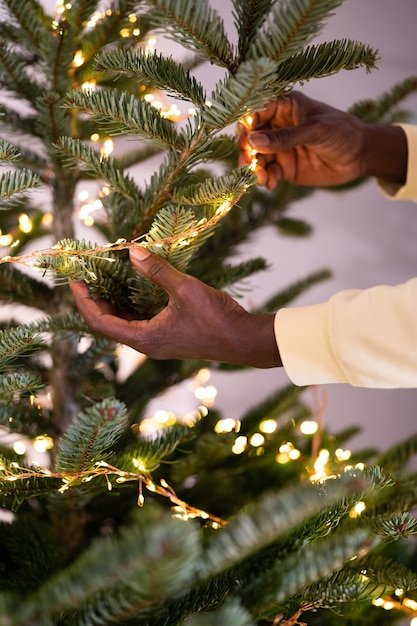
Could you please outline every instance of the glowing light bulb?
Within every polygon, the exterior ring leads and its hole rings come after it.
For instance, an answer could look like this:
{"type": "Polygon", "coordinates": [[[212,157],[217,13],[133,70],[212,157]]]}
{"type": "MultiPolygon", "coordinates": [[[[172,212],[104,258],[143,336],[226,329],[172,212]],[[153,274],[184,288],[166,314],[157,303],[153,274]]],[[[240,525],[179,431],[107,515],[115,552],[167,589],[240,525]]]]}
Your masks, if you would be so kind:
{"type": "Polygon", "coordinates": [[[303,434],[308,435],[312,435],[314,434],[318,431],[319,425],[316,421],[312,420],[306,420],[302,422],[300,426],[300,430],[303,434]]]}
{"type": "Polygon", "coordinates": [[[100,149],[100,153],[103,157],[107,157],[113,152],[114,148],[114,144],[112,138],[108,138],[104,140],[102,148],[100,149]]]}
{"type": "Polygon", "coordinates": [[[335,456],[338,461],[345,461],[349,460],[353,453],[349,450],[344,450],[340,448],[338,448],[335,452],[335,456]]]}
{"type": "Polygon", "coordinates": [[[260,431],[266,434],[271,434],[275,432],[278,426],[276,420],[272,419],[266,419],[268,420],[263,420],[260,424],[260,431]]]}
{"type": "Polygon", "coordinates": [[[0,235],[0,247],[7,247],[11,245],[13,241],[13,235],[11,234],[8,234],[4,235],[0,235]]]}
{"type": "Polygon", "coordinates": [[[251,437],[249,441],[249,442],[252,446],[257,447],[262,446],[265,441],[265,440],[264,436],[260,433],[254,433],[251,437]]]}
{"type": "Polygon", "coordinates": [[[82,66],[85,60],[85,58],[83,52],[80,50],[78,50],[75,55],[73,60],[73,64],[75,67],[79,67],[82,66]]]}
{"type": "Polygon", "coordinates": [[[24,455],[26,452],[26,446],[24,442],[22,441],[16,441],[13,445],[13,449],[16,454],[20,455],[24,455]]]}
{"type": "Polygon", "coordinates": [[[286,453],[280,453],[276,455],[275,459],[277,463],[281,464],[285,464],[289,462],[290,458],[288,454],[286,453]]]}
{"type": "Polygon", "coordinates": [[[232,448],[232,452],[237,455],[242,454],[245,450],[247,446],[247,437],[245,436],[241,436],[237,437],[232,448]]]}
{"type": "Polygon", "coordinates": [[[237,432],[240,427],[240,423],[235,420],[231,418],[225,418],[227,419],[222,419],[218,421],[214,427],[214,431],[219,434],[224,433],[235,431],[237,432]]]}
{"type": "Polygon", "coordinates": [[[96,81],[93,79],[90,80],[83,83],[82,82],[81,89],[85,92],[94,91],[96,87],[96,81]]]}
{"type": "Polygon", "coordinates": [[[366,506],[365,502],[361,501],[358,501],[353,507],[349,513],[349,517],[353,519],[357,518],[358,517],[366,510],[366,506]]]}
{"type": "Polygon", "coordinates": [[[31,232],[33,227],[33,223],[32,221],[27,214],[23,213],[19,215],[18,219],[19,227],[20,231],[26,234],[31,232]]]}
{"type": "Polygon", "coordinates": [[[44,435],[43,435],[36,437],[34,441],[33,442],[33,446],[35,450],[39,453],[44,453],[48,450],[53,448],[54,444],[54,442],[52,438],[48,436],[44,435]]]}

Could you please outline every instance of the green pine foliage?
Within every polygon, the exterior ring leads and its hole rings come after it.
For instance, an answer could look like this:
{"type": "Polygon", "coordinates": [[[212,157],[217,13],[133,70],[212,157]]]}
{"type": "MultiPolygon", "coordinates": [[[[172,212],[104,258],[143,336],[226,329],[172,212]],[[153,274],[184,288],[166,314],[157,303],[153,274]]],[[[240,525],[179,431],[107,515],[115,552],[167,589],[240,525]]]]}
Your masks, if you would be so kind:
{"type": "MultiPolygon", "coordinates": [[[[369,449],[348,459],[342,453],[356,429],[333,435],[321,429],[314,435],[303,435],[300,424],[315,417],[304,398],[304,389],[286,386],[232,420],[203,404],[184,416],[174,407],[162,423],[147,417],[151,400],[185,379],[195,384],[203,362],[141,360],[122,378],[117,345],[91,333],[75,310],[67,280],[85,280],[91,292],[140,318],[150,318],[166,304],[166,293],[133,272],[125,252],[132,242],[144,243],[178,268],[216,287],[239,293],[241,282],[267,266],[261,257],[234,264],[229,257],[258,228],[270,225],[278,235],[306,236],[310,226],[287,215],[291,204],[311,191],[282,183],[273,193],[258,188],[251,168],[238,166],[233,124],[301,82],[361,66],[372,70],[379,55],[367,45],[346,39],[316,45],[313,40],[342,1],[231,0],[238,43],[230,44],[222,18],[206,0],[115,0],[104,7],[98,0],[72,0],[52,18],[37,0],[0,0],[0,87],[5,97],[0,119],[0,230],[6,241],[0,265],[0,300],[11,316],[0,328],[0,426],[28,450],[0,443],[0,502],[7,516],[0,523],[0,626],[211,626],[251,626],[311,624],[395,624],[401,616],[401,601],[417,601],[417,561],[411,539],[416,533],[417,480],[408,466],[417,449],[413,438],[381,454],[369,449]],[[95,188],[101,209],[96,220],[80,229],[78,195],[86,187],[95,188]],[[184,46],[187,56],[182,63],[149,48],[149,38],[157,32],[184,46]],[[210,93],[192,72],[205,61],[218,67],[222,75],[210,93]],[[180,120],[151,101],[160,93],[195,111],[180,120]],[[371,602],[390,597],[397,610],[386,611],[371,602]],[[44,450],[41,464],[31,456],[32,444],[44,450]],[[104,149],[108,137],[114,137],[114,155],[104,149]],[[24,308],[23,322],[15,312],[14,305],[24,308]],[[320,449],[327,451],[326,463],[320,465],[320,449]]],[[[398,106],[417,84],[411,77],[375,101],[359,103],[353,111],[364,119],[391,121],[404,114],[398,106]]],[[[270,296],[259,310],[272,312],[330,274],[321,269],[270,296]]]]}

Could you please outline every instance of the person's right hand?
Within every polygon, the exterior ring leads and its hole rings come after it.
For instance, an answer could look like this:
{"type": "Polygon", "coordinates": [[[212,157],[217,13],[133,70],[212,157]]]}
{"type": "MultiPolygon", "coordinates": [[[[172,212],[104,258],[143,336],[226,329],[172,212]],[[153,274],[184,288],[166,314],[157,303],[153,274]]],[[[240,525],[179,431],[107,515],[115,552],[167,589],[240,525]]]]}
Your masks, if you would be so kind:
{"type": "Polygon", "coordinates": [[[78,310],[84,317],[91,330],[117,342],[123,343],[155,359],[193,359],[214,361],[261,368],[277,367],[282,365],[274,333],[274,314],[253,314],[248,312],[229,295],[175,269],[166,261],[139,245],[130,247],[130,259],[137,271],[165,290],[170,297],[166,307],[151,319],[137,320],[118,311],[106,301],[93,299],[84,283],[74,281],[70,285],[78,310]]]}
{"type": "Polygon", "coordinates": [[[407,157],[407,148],[404,133],[401,128],[379,124],[366,124],[353,115],[339,110],[321,102],[311,99],[299,92],[292,92],[286,96],[272,101],[261,111],[254,114],[251,129],[242,124],[238,127],[240,152],[239,165],[249,165],[253,159],[252,152],[256,150],[258,183],[272,190],[280,180],[286,180],[295,184],[310,186],[331,186],[350,182],[362,176],[375,175],[400,183],[404,183],[407,157]]]}

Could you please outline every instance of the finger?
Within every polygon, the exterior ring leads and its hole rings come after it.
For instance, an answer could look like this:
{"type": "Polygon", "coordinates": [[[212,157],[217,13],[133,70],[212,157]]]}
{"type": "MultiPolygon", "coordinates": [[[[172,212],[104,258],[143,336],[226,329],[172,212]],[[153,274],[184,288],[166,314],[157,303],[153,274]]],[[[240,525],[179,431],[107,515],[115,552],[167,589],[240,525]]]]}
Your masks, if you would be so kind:
{"type": "Polygon", "coordinates": [[[169,295],[173,294],[186,277],[186,275],[172,267],[167,261],[152,253],[147,249],[139,245],[130,248],[129,252],[131,262],[139,273],[148,278],[166,291],[169,295]]]}
{"type": "Polygon", "coordinates": [[[128,343],[131,338],[131,329],[128,321],[113,314],[107,303],[103,301],[97,301],[91,298],[85,283],[73,282],[70,286],[78,310],[85,319],[88,325],[93,332],[104,336],[121,343],[128,343]]]}
{"type": "Polygon", "coordinates": [[[248,136],[248,144],[259,153],[268,154],[290,150],[298,146],[303,145],[313,144],[317,143],[317,135],[315,126],[312,123],[288,128],[284,128],[261,132],[255,131],[248,136]]]}
{"type": "Polygon", "coordinates": [[[70,286],[75,302],[80,313],[85,317],[86,312],[89,318],[96,315],[112,315],[114,312],[113,308],[109,302],[102,300],[94,300],[91,296],[85,283],[77,282],[71,282],[70,286]]]}
{"type": "Polygon", "coordinates": [[[260,126],[262,126],[274,119],[277,111],[277,107],[279,104],[278,99],[274,101],[271,101],[265,105],[263,109],[257,112],[252,115],[253,120],[252,127],[253,129],[257,129],[260,126]]]}
{"type": "Polygon", "coordinates": [[[88,289],[85,283],[79,282],[70,282],[70,287],[75,301],[78,309],[78,304],[81,300],[88,299],[92,300],[95,303],[102,313],[108,313],[112,314],[115,312],[113,307],[108,301],[102,300],[97,300],[95,301],[92,299],[88,289]]]}
{"type": "Polygon", "coordinates": [[[81,282],[74,282],[76,281],[68,283],[72,292],[74,299],[78,307],[78,302],[85,298],[91,298],[87,287],[85,283],[81,282]]]}

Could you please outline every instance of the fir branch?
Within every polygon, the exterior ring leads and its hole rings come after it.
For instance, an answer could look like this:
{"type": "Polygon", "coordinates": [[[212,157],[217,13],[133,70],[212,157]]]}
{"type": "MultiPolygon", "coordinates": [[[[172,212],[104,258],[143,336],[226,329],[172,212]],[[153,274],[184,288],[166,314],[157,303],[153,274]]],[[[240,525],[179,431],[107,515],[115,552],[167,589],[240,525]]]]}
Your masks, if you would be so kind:
{"type": "Polygon", "coordinates": [[[39,309],[50,311],[54,297],[53,290],[45,283],[37,280],[26,273],[22,272],[10,264],[0,265],[0,300],[4,302],[10,302],[19,303],[35,307],[39,309]]]}
{"type": "MultiPolygon", "coordinates": [[[[145,239],[146,243],[154,252],[168,261],[180,271],[185,272],[197,246],[201,244],[205,237],[209,236],[209,230],[204,229],[204,237],[194,237],[190,235],[197,226],[198,220],[192,210],[176,206],[169,206],[161,209],[157,215],[145,239]]],[[[141,314],[146,316],[154,314],[166,304],[167,298],[166,292],[153,282],[137,274],[130,282],[131,293],[130,297],[132,302],[140,307],[141,314]]]]}
{"type": "MultiPolygon", "coordinates": [[[[115,399],[105,399],[82,412],[78,415],[61,439],[56,459],[56,468],[58,472],[80,473],[93,468],[95,464],[108,458],[112,454],[111,449],[126,430],[128,424],[126,406],[115,399]]],[[[70,483],[73,484],[76,479],[70,478],[70,483]]]]}
{"type": "Polygon", "coordinates": [[[205,92],[203,86],[180,65],[171,58],[166,58],[157,53],[147,54],[140,50],[125,50],[120,48],[115,50],[97,55],[95,61],[95,66],[98,71],[110,70],[119,74],[124,73],[150,82],[154,88],[163,90],[178,98],[193,102],[198,107],[203,107],[206,100],[205,92]]]}
{"type": "MultiPolygon", "coordinates": [[[[113,42],[118,42],[121,28],[127,24],[131,26],[127,19],[130,14],[134,14],[138,7],[138,0],[118,0],[111,3],[105,17],[97,22],[94,28],[89,31],[84,30],[81,41],[81,48],[85,62],[75,73],[76,78],[79,79],[79,74],[83,72],[86,64],[91,68],[91,62],[97,53],[113,42]]],[[[143,18],[141,21],[141,34],[145,34],[148,28],[143,18]]]]}
{"type": "Polygon", "coordinates": [[[332,533],[328,538],[305,545],[296,552],[281,560],[273,567],[256,581],[246,587],[247,594],[242,600],[245,606],[253,602],[260,612],[266,614],[279,604],[299,593],[305,588],[325,577],[329,576],[359,554],[367,552],[373,545],[368,532],[361,527],[332,533]]]}
{"type": "MultiPolygon", "coordinates": [[[[58,570],[63,553],[61,541],[51,524],[38,516],[34,516],[27,512],[21,512],[11,524],[1,523],[0,540],[0,552],[3,556],[5,551],[8,556],[9,564],[7,571],[7,582],[2,575],[2,590],[17,591],[21,588],[23,578],[26,590],[34,591],[42,581],[46,580],[58,570]]],[[[15,612],[11,610],[10,615],[15,612]]]]}
{"type": "Polygon", "coordinates": [[[257,35],[258,31],[266,20],[275,0],[232,0],[234,11],[233,15],[235,19],[235,24],[238,34],[238,57],[239,61],[245,60],[246,55],[248,50],[252,45],[257,35]]]}
{"type": "Polygon", "coordinates": [[[0,199],[8,198],[15,194],[24,192],[41,186],[41,182],[39,176],[30,170],[24,169],[14,172],[5,172],[0,177],[0,199]]]}
{"type": "MultiPolygon", "coordinates": [[[[17,133],[24,133],[25,135],[29,135],[34,134],[35,124],[34,126],[35,116],[33,115],[22,115],[17,111],[13,108],[6,106],[2,103],[2,111],[4,112],[4,116],[2,116],[1,123],[8,128],[12,130],[14,135],[17,133]]],[[[13,140],[15,143],[15,136],[13,140]]]]}
{"type": "Polygon", "coordinates": [[[26,0],[25,5],[25,9],[23,12],[21,0],[2,0],[3,4],[6,5],[11,17],[15,20],[19,27],[13,31],[16,38],[13,42],[31,50],[36,54],[46,47],[46,43],[50,38],[50,31],[48,27],[51,20],[46,14],[41,4],[35,0],[26,0]]]}
{"type": "Polygon", "coordinates": [[[344,39],[310,46],[283,61],[278,67],[276,75],[276,88],[282,90],[283,86],[288,86],[314,78],[319,78],[332,75],[341,71],[354,69],[364,66],[368,72],[377,65],[378,53],[369,46],[352,40],[344,39]]]}
{"type": "MultiPolygon", "coordinates": [[[[128,471],[134,471],[135,469],[141,469],[145,472],[152,472],[159,467],[160,464],[176,450],[179,445],[191,439],[195,436],[191,428],[185,426],[177,425],[175,427],[167,428],[159,431],[151,437],[144,436],[139,433],[138,443],[126,450],[122,457],[116,457],[115,462],[120,469],[128,471]]],[[[133,425],[132,429],[135,433],[138,425],[133,425]]]]}
{"type": "Polygon", "coordinates": [[[156,216],[150,229],[145,238],[146,243],[178,269],[185,272],[193,251],[193,244],[186,238],[192,234],[193,228],[197,226],[198,219],[195,214],[191,209],[179,206],[171,205],[160,210],[156,216]],[[166,240],[166,243],[160,245],[162,240],[166,240]],[[183,239],[183,244],[181,244],[181,239],[177,240],[178,237],[183,239]],[[174,240],[174,245],[169,241],[174,240]]]}
{"type": "Polygon", "coordinates": [[[152,9],[149,14],[150,21],[174,40],[181,43],[185,47],[199,53],[203,53],[212,61],[221,66],[233,69],[234,65],[233,52],[226,35],[223,21],[217,11],[211,8],[207,0],[201,0],[197,3],[191,3],[187,0],[145,0],[152,9]]]}
{"type": "Polygon", "coordinates": [[[309,288],[325,280],[328,280],[332,275],[329,270],[321,270],[294,283],[265,302],[261,308],[255,310],[255,312],[268,312],[275,311],[285,306],[309,288]]]}
{"type": "Polygon", "coordinates": [[[305,388],[289,385],[271,394],[266,400],[257,405],[256,407],[245,412],[241,419],[242,424],[251,428],[255,424],[259,424],[261,420],[270,419],[278,419],[286,414],[290,407],[297,403],[299,397],[303,392],[305,388]]]}
{"type": "Polygon", "coordinates": [[[291,218],[284,216],[280,216],[275,222],[275,224],[281,233],[286,236],[297,237],[306,237],[312,234],[312,227],[309,223],[304,220],[300,219],[291,218]]]}
{"type": "MultiPolygon", "coordinates": [[[[40,154],[27,147],[26,138],[23,138],[18,141],[14,140],[13,145],[19,156],[13,163],[14,167],[21,169],[27,169],[37,173],[43,185],[48,183],[48,170],[50,166],[50,161],[46,159],[40,154]]],[[[36,135],[35,130],[32,134],[36,135]]],[[[0,141],[4,141],[1,138],[0,141]]]]}
{"type": "Polygon", "coordinates": [[[59,138],[55,145],[64,162],[70,165],[80,162],[84,165],[85,170],[99,178],[106,180],[112,188],[128,198],[138,203],[142,200],[142,195],[140,190],[130,175],[124,175],[117,165],[115,160],[110,157],[104,157],[100,152],[78,139],[63,136],[59,138]]]}
{"type": "Polygon", "coordinates": [[[245,193],[248,187],[256,183],[257,179],[256,175],[247,167],[240,167],[219,177],[211,177],[202,182],[184,187],[178,187],[173,190],[172,197],[177,202],[194,206],[209,204],[219,205],[245,193]]]}
{"type": "Polygon", "coordinates": [[[151,140],[162,146],[178,150],[182,147],[183,143],[172,122],[163,118],[157,110],[144,100],[138,100],[134,95],[124,92],[97,89],[89,92],[74,90],[70,92],[64,106],[69,107],[77,107],[95,116],[98,122],[102,124],[110,134],[116,135],[132,133],[151,140]]]}
{"type": "Polygon", "coordinates": [[[408,437],[404,440],[396,443],[383,453],[376,458],[375,463],[389,471],[393,472],[404,468],[413,456],[417,455],[417,434],[408,437]]]}
{"type": "Polygon", "coordinates": [[[185,533],[183,523],[150,506],[136,515],[132,524],[126,527],[111,541],[100,539],[93,542],[72,565],[55,576],[53,580],[43,585],[38,592],[29,597],[19,609],[20,623],[30,623],[35,615],[42,614],[44,618],[66,611],[79,611],[77,618],[78,623],[96,623],[95,616],[102,623],[116,622],[127,614],[135,615],[141,608],[151,612],[153,606],[163,599],[173,597],[189,585],[195,577],[197,561],[201,552],[200,535],[196,526],[189,524],[185,533]]]}
{"type": "Polygon", "coordinates": [[[34,394],[38,391],[43,388],[44,385],[42,381],[38,376],[22,373],[15,373],[2,376],[0,376],[0,400],[10,405],[10,402],[23,394],[34,394]]]}
{"type": "MultiPolygon", "coordinates": [[[[111,341],[99,336],[98,337],[94,337],[94,339],[88,348],[74,360],[73,367],[74,376],[77,376],[81,380],[87,380],[93,369],[97,368],[98,364],[114,366],[115,354],[115,344],[111,341]]],[[[102,392],[98,389],[98,393],[102,392]]],[[[114,391],[110,392],[114,394],[114,391]]]]}
{"type": "Polygon", "coordinates": [[[337,571],[315,583],[311,585],[302,593],[304,601],[310,603],[316,608],[320,607],[327,608],[334,608],[336,604],[351,602],[356,602],[364,600],[368,598],[370,594],[370,586],[364,576],[348,569],[343,569],[337,571]]]}
{"type": "Polygon", "coordinates": [[[120,155],[117,155],[114,159],[116,167],[123,170],[143,162],[152,157],[156,155],[161,153],[161,148],[150,144],[146,144],[129,151],[127,151],[120,155]]]}
{"type": "Polygon", "coordinates": [[[70,9],[65,12],[65,18],[75,27],[77,31],[81,29],[89,20],[93,14],[97,9],[99,4],[99,0],[76,0],[71,3],[70,9]]]}
{"type": "MultiPolygon", "coordinates": [[[[343,500],[347,496],[365,489],[369,489],[373,482],[373,477],[369,476],[370,483],[363,472],[362,477],[366,481],[361,485],[356,483],[353,475],[347,473],[326,483],[326,491],[324,495],[321,486],[312,484],[284,489],[276,494],[268,494],[261,497],[258,503],[232,520],[227,527],[221,530],[212,540],[207,549],[205,571],[211,574],[218,573],[232,566],[234,562],[245,558],[281,537],[295,527],[303,523],[306,519],[335,504],[342,501],[342,507],[345,507],[343,500]]],[[[362,531],[360,539],[362,544],[364,535],[368,536],[368,532],[362,531]]],[[[298,590],[294,589],[293,594],[298,590]]]]}
{"type": "Polygon", "coordinates": [[[403,537],[408,537],[413,535],[417,535],[417,520],[412,514],[406,511],[392,515],[377,515],[369,516],[365,515],[363,519],[372,532],[377,536],[386,539],[392,539],[396,540],[403,537]]]}
{"type": "Polygon", "coordinates": [[[10,91],[17,96],[23,98],[32,103],[34,96],[41,94],[41,87],[35,82],[28,78],[27,69],[28,64],[26,58],[8,48],[4,41],[0,41],[0,86],[10,91]]]}
{"type": "Polygon", "coordinates": [[[45,319],[40,320],[33,325],[37,332],[51,332],[55,333],[59,332],[80,333],[89,332],[89,328],[83,317],[77,312],[70,312],[72,313],[57,315],[53,315],[45,319]]]}
{"type": "Polygon", "coordinates": [[[203,154],[201,156],[201,161],[223,161],[233,165],[236,163],[238,154],[238,147],[236,141],[232,136],[224,134],[217,134],[210,142],[203,154]]]}
{"type": "MultiPolygon", "coordinates": [[[[55,244],[53,253],[38,254],[35,266],[42,270],[61,275],[71,280],[80,280],[86,282],[95,293],[111,302],[118,307],[129,309],[130,302],[128,290],[128,283],[131,267],[113,253],[108,244],[98,248],[89,242],[66,239],[55,244]]],[[[124,239],[119,248],[124,250],[125,246],[124,239]]],[[[117,249],[117,243],[112,249],[117,249]]]]}
{"type": "Polygon", "coordinates": [[[0,461],[0,505],[16,513],[24,501],[30,498],[42,495],[45,495],[56,492],[62,484],[62,480],[58,478],[51,478],[50,476],[34,475],[27,476],[21,481],[20,476],[22,469],[15,462],[12,466],[12,471],[6,468],[4,463],[0,461]],[[7,469],[7,472],[3,471],[7,469]]]}
{"type": "Polygon", "coordinates": [[[35,332],[32,326],[28,325],[22,325],[6,330],[0,331],[0,372],[14,364],[19,357],[31,355],[42,347],[44,342],[41,336],[35,332]]]}
{"type": "Polygon", "coordinates": [[[272,10],[266,26],[258,34],[248,53],[248,58],[268,58],[279,64],[300,51],[314,37],[318,35],[323,26],[323,20],[332,15],[333,10],[342,4],[343,0],[281,0],[273,4],[272,10]]]}
{"type": "MultiPolygon", "coordinates": [[[[238,264],[225,264],[220,261],[216,264],[210,260],[207,265],[211,266],[204,273],[204,279],[206,283],[218,289],[223,289],[226,287],[234,285],[230,290],[234,295],[238,294],[239,288],[237,284],[255,273],[267,269],[267,262],[261,256],[238,264]]],[[[192,273],[191,268],[189,273],[192,273]]]]}
{"type": "Polygon", "coordinates": [[[0,161],[4,161],[8,162],[20,160],[21,155],[18,149],[8,141],[4,139],[0,139],[0,161]]]}
{"type": "Polygon", "coordinates": [[[382,94],[379,98],[362,100],[354,104],[349,110],[349,112],[363,120],[370,123],[375,122],[381,122],[385,121],[387,115],[391,113],[392,109],[408,96],[417,90],[417,76],[410,76],[394,85],[391,89],[382,94]]]}
{"type": "Polygon", "coordinates": [[[187,618],[183,623],[183,626],[251,626],[255,626],[255,622],[253,621],[252,617],[248,611],[244,609],[237,598],[230,598],[216,610],[209,613],[196,613],[187,618]]]}
{"type": "Polygon", "coordinates": [[[47,415],[41,414],[36,404],[31,404],[30,399],[22,398],[19,404],[6,405],[5,403],[0,403],[0,424],[10,432],[32,439],[51,431],[51,425],[47,415]]]}
{"type": "Polygon", "coordinates": [[[412,591],[417,589],[417,574],[401,563],[397,563],[388,558],[377,555],[370,555],[360,562],[360,570],[361,574],[369,579],[369,586],[373,582],[375,587],[384,586],[387,591],[392,591],[399,588],[406,592],[412,591]]]}
{"type": "Polygon", "coordinates": [[[276,64],[268,59],[258,59],[243,62],[235,73],[224,80],[218,82],[217,86],[203,112],[203,119],[205,123],[220,131],[233,123],[237,122],[240,118],[254,110],[262,108],[270,99],[273,93],[276,95],[276,87],[272,88],[276,73],[276,64]]]}
{"type": "Polygon", "coordinates": [[[50,144],[57,140],[60,135],[64,135],[71,134],[70,118],[67,111],[62,108],[63,100],[59,93],[47,91],[36,99],[34,103],[37,113],[35,120],[34,129],[35,133],[46,145],[46,149],[50,151],[50,144]]]}
{"type": "MultiPolygon", "coordinates": [[[[48,83],[50,90],[59,94],[63,97],[72,85],[72,75],[71,68],[78,45],[78,35],[76,27],[62,14],[56,27],[52,32],[53,34],[48,43],[49,44],[44,53],[44,62],[47,68],[48,83]],[[61,70],[66,67],[66,71],[61,70]]],[[[82,0],[83,3],[89,0],[82,0]]]]}
{"type": "Polygon", "coordinates": [[[107,216],[108,222],[108,231],[104,231],[106,238],[110,240],[116,240],[123,238],[127,240],[131,240],[138,235],[137,230],[138,226],[144,218],[144,208],[145,202],[136,204],[126,198],[126,196],[116,191],[112,191],[111,193],[102,197],[101,200],[107,216]]]}

